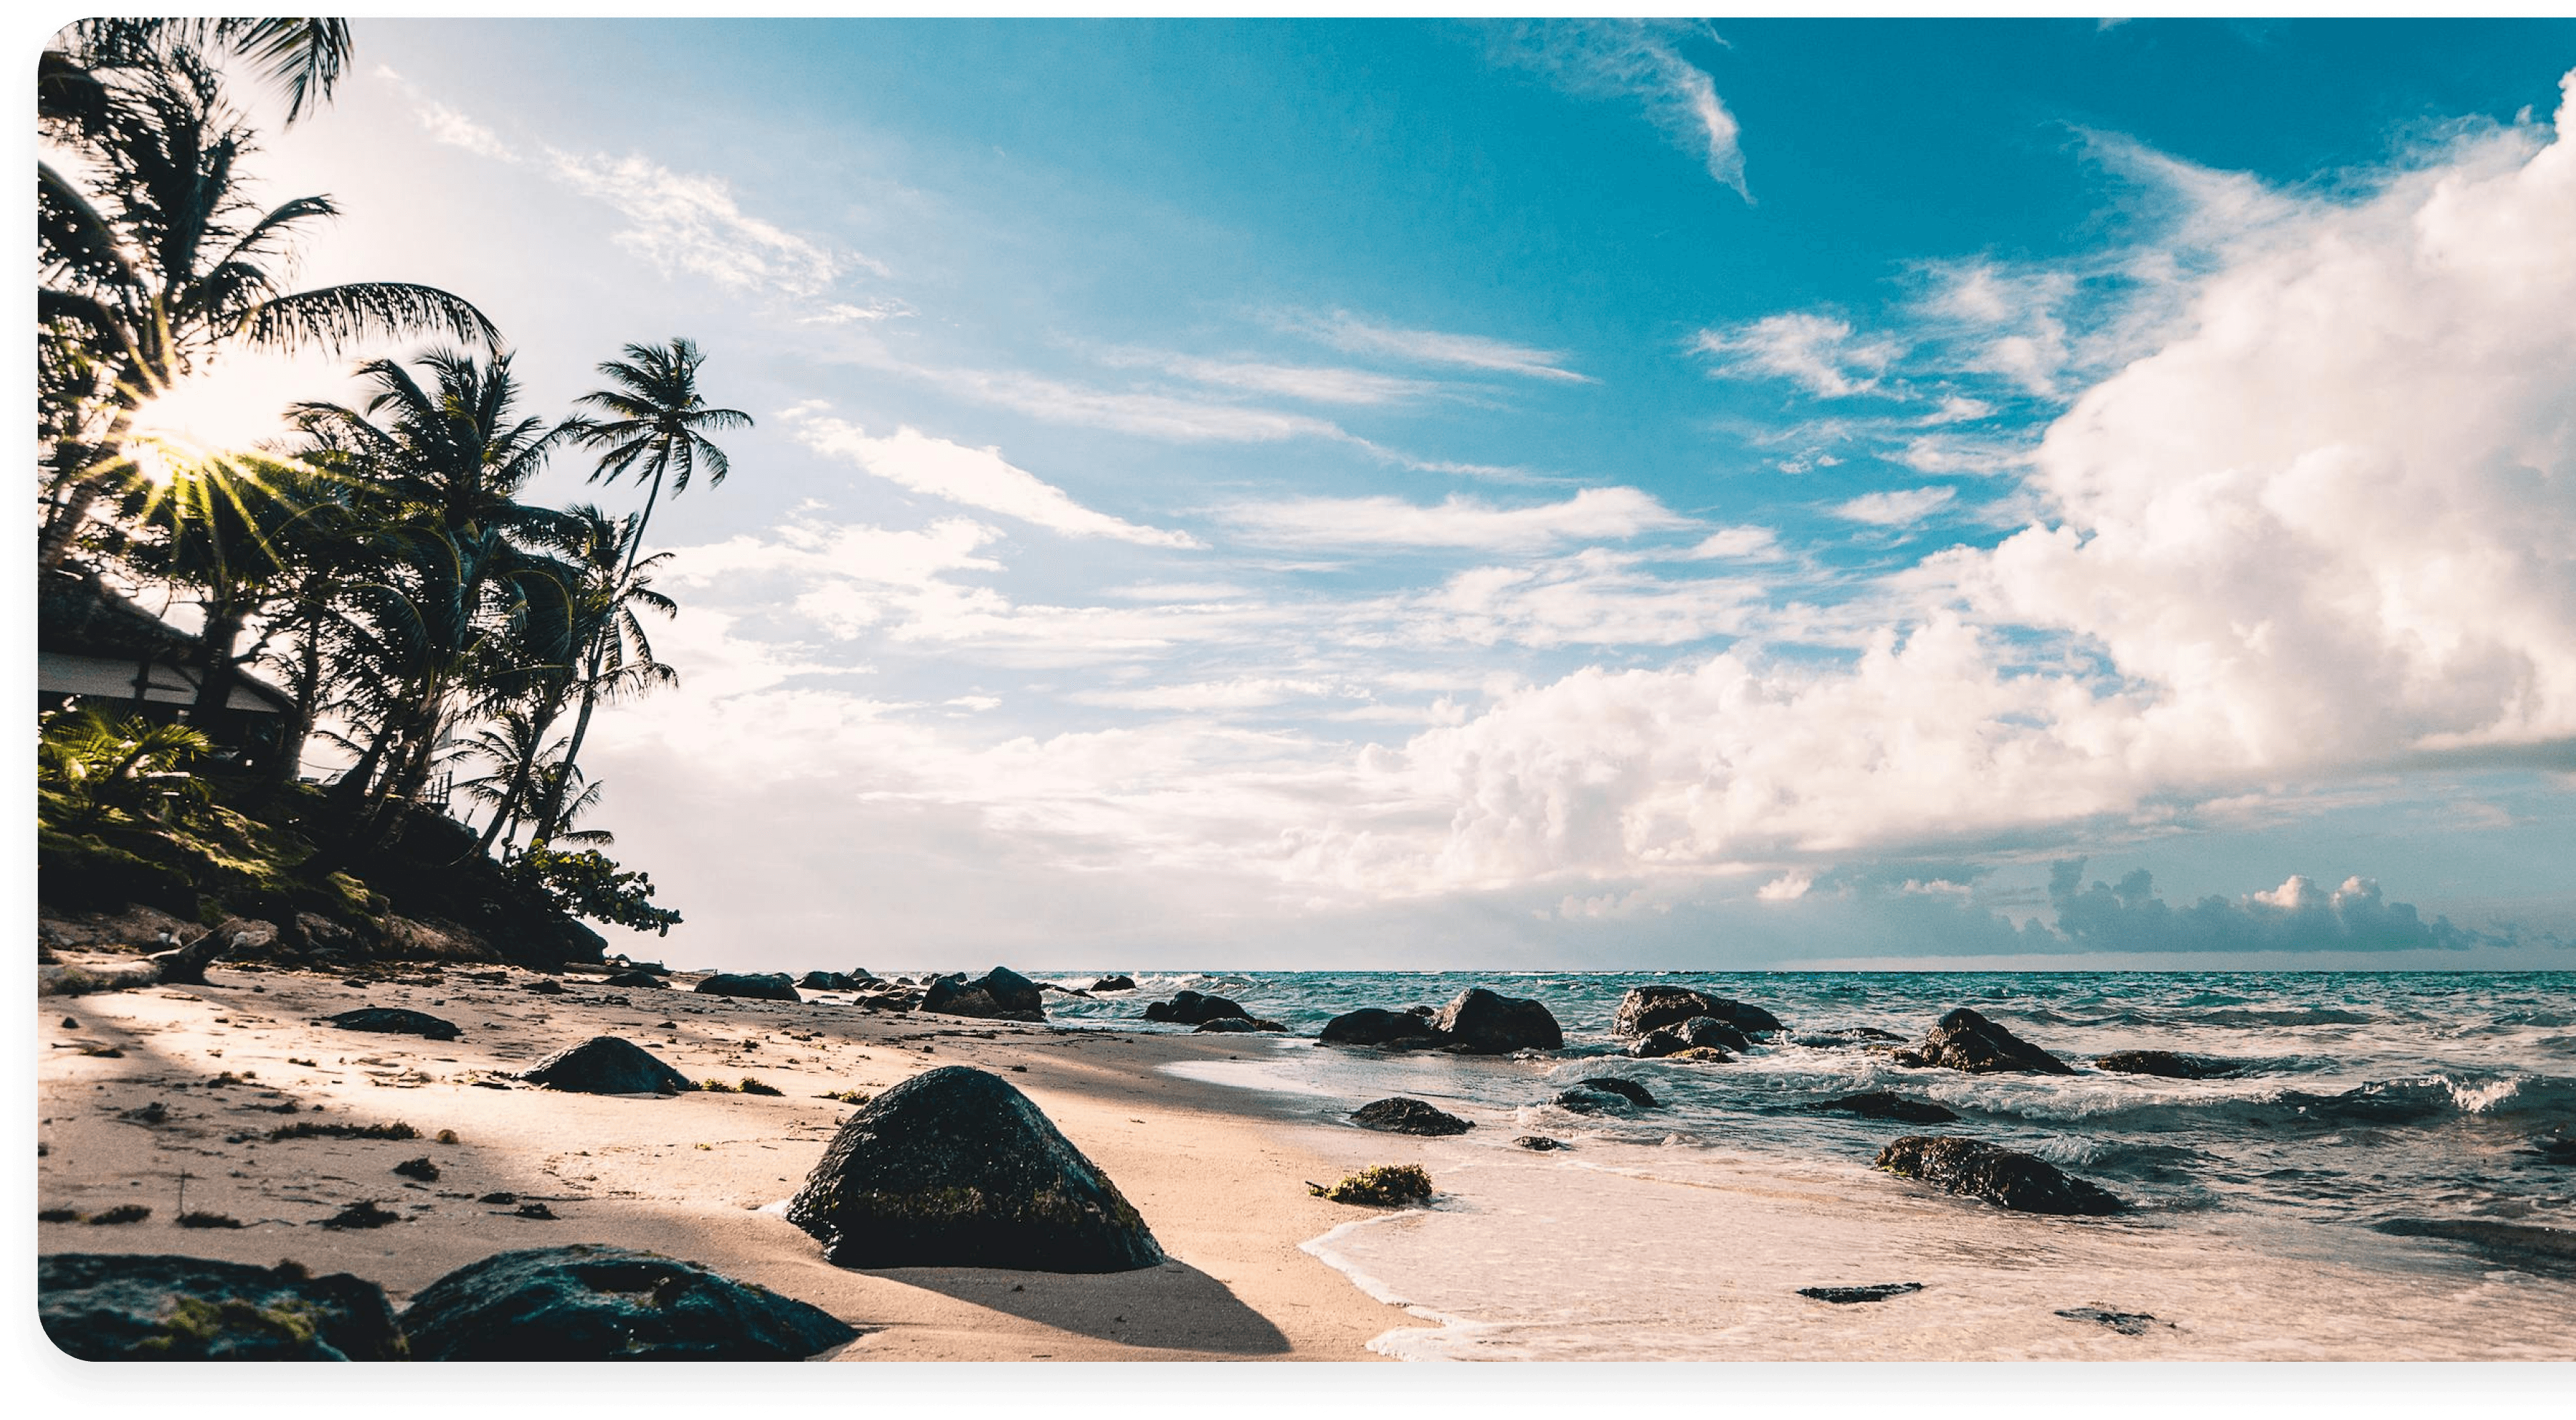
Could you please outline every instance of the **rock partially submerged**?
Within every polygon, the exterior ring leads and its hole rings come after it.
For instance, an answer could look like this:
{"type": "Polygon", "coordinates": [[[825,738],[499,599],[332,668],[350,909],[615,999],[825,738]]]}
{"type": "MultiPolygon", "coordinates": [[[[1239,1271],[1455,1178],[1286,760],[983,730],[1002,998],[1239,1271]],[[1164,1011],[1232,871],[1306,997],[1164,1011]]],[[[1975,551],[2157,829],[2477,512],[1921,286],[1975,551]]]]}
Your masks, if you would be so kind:
{"type": "Polygon", "coordinates": [[[1148,1002],[1143,1013],[1146,1020],[1195,1026],[1222,1019],[1251,1019],[1250,1013],[1232,999],[1182,989],[1168,1002],[1148,1002]]]}
{"type": "Polygon", "coordinates": [[[423,1012],[402,1008],[371,1007],[355,1009],[324,1018],[324,1023],[346,1030],[364,1032],[414,1035],[437,1041],[447,1041],[459,1038],[462,1033],[461,1027],[450,1021],[423,1012]]]}
{"type": "Polygon", "coordinates": [[[1658,1108],[1659,1104],[1650,1091],[1637,1082],[1614,1077],[1593,1077],[1580,1080],[1575,1086],[1559,1093],[1553,1101],[1560,1107],[1578,1113],[1620,1113],[1629,1108],[1658,1108]]]}
{"type": "Polygon", "coordinates": [[[65,1353],[86,1361],[151,1360],[294,1361],[395,1360],[404,1354],[403,1341],[381,1286],[344,1273],[314,1277],[292,1262],[269,1268],[186,1256],[143,1254],[53,1254],[37,1259],[39,1321],[49,1338],[65,1353]]]}
{"type": "Polygon", "coordinates": [[[423,1289],[400,1318],[415,1359],[435,1361],[565,1361],[632,1360],[796,1361],[855,1339],[857,1331],[817,1307],[730,1279],[697,1263],[621,1248],[575,1245],[502,1252],[447,1274],[423,1289]]]}
{"type": "Polygon", "coordinates": [[[1399,1096],[1374,1101],[1353,1112],[1349,1118],[1360,1127],[1380,1131],[1437,1137],[1460,1134],[1474,1127],[1472,1122],[1449,1114],[1421,1100],[1399,1096]]]}
{"type": "Polygon", "coordinates": [[[1430,1024],[1445,1049],[1477,1054],[1507,1054],[1520,1049],[1560,1049],[1564,1045],[1561,1027],[1551,1012],[1537,1000],[1504,996],[1478,986],[1460,992],[1433,1017],[1430,1024]]]}
{"type": "Polygon", "coordinates": [[[554,1053],[521,1076],[530,1083],[560,1091],[596,1094],[674,1094],[698,1089],[694,1082],[643,1048],[620,1037],[601,1035],[554,1053]]]}
{"type": "Polygon", "coordinates": [[[1058,1272],[1115,1272],[1155,1266],[1165,1258],[1143,1219],[1114,1186],[1024,1095],[997,1076],[961,1065],[925,1072],[878,1094],[845,1122],[788,1207],[786,1218],[822,1242],[828,1261],[848,1267],[975,1266],[1058,1272]]]}
{"type": "Polygon", "coordinates": [[[1724,1052],[1744,1050],[1750,1048],[1750,1040],[1741,1030],[1712,1016],[1695,1016],[1681,1022],[1653,1029],[1631,1045],[1626,1053],[1634,1058],[1651,1059],[1675,1055],[1687,1050],[1704,1049],[1724,1052]]]}
{"type": "Polygon", "coordinates": [[[1089,990],[1094,993],[1114,991],[1132,991],[1138,988],[1133,977],[1122,974],[1117,974],[1096,979],[1089,990]]]}
{"type": "Polygon", "coordinates": [[[1712,1017],[1748,1034],[1780,1031],[1783,1024],[1764,1008],[1689,988],[1667,985],[1651,985],[1629,989],[1614,1013],[1613,1030],[1617,1035],[1635,1037],[1700,1016],[1712,1017]]]}
{"type": "Polygon", "coordinates": [[[2551,1261],[2563,1267],[2576,1265],[2576,1230],[2485,1219],[2450,1219],[2398,1218],[2374,1224],[2375,1231],[2393,1235],[2429,1237],[2464,1242],[2497,1251],[2551,1261]]]}
{"type": "Polygon", "coordinates": [[[696,984],[694,992],[736,998],[770,1000],[797,1004],[802,999],[785,973],[720,973],[708,975],[696,984]]]}
{"type": "Polygon", "coordinates": [[[1958,1121],[1959,1115],[1944,1106],[1933,1102],[1913,1100],[1884,1090],[1846,1096],[1797,1106],[1803,1111],[1847,1114],[1865,1118],[1886,1119],[1910,1123],[1945,1123],[1958,1121]]]}
{"type": "Polygon", "coordinates": [[[1334,1017],[1325,1024],[1319,1036],[1321,1043],[1370,1047],[1381,1047],[1404,1042],[1430,1043],[1435,1037],[1427,1018],[1417,1014],[1373,1008],[1363,1008],[1334,1017]]]}
{"type": "Polygon", "coordinates": [[[1908,1066],[1946,1068],[1972,1073],[2019,1073],[2074,1074],[2074,1069],[2047,1051],[2022,1039],[1971,1008],[1961,1007],[1942,1017],[1917,1046],[1892,1052],[1894,1061],[1908,1066]]]}
{"type": "Polygon", "coordinates": [[[1954,1194],[1979,1198],[2016,1211],[2057,1215],[2102,1216],[2125,1210],[2126,1202],[2091,1182],[2066,1175],[2052,1165],[2029,1154],[1955,1136],[1905,1136],[1888,1145],[1876,1159],[1877,1168],[1928,1183],[1954,1194]]]}
{"type": "Polygon", "coordinates": [[[2194,1080],[2229,1077],[2239,1072],[2234,1063],[2184,1053],[2152,1049],[2114,1052],[2094,1058],[2094,1068],[2111,1072],[2194,1080]]]}
{"type": "Polygon", "coordinates": [[[794,983],[801,989],[814,990],[851,991],[863,989],[874,982],[863,975],[855,977],[847,973],[821,970],[810,970],[794,983]]]}
{"type": "Polygon", "coordinates": [[[1281,1022],[1258,1018],[1224,1017],[1203,1021],[1194,1028],[1194,1033],[1284,1032],[1286,1028],[1281,1022]]]}
{"type": "Polygon", "coordinates": [[[1035,982],[1005,967],[995,967],[981,977],[970,980],[961,973],[938,977],[929,983],[916,1007],[919,1011],[987,1019],[1045,1021],[1043,994],[1035,982]]]}

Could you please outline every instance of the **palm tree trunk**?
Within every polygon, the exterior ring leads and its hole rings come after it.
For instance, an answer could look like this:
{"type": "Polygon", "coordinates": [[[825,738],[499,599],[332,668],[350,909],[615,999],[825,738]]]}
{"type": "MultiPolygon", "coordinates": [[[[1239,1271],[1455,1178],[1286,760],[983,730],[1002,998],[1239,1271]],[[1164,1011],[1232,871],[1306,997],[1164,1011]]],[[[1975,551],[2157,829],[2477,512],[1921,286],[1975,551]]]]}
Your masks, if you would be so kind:
{"type": "MultiPolygon", "coordinates": [[[[596,703],[596,691],[602,658],[595,644],[587,667],[580,710],[559,772],[550,786],[544,807],[538,818],[532,840],[549,839],[559,830],[565,790],[572,781],[572,770],[583,743],[596,703]]],[[[603,635],[614,634],[614,625],[603,629],[603,635]]]]}

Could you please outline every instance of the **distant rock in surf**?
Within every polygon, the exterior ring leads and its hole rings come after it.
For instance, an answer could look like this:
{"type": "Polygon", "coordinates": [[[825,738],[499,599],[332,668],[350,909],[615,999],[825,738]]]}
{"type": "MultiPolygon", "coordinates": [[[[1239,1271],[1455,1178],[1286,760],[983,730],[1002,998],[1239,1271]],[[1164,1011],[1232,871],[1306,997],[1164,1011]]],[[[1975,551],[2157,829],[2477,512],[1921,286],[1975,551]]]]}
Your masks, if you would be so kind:
{"type": "Polygon", "coordinates": [[[648,1051],[621,1037],[600,1035],[549,1056],[520,1077],[531,1083],[559,1091],[595,1094],[674,1094],[699,1089],[698,1085],[648,1051]]]}
{"type": "Polygon", "coordinates": [[[2102,1216],[2125,1210],[2127,1203],[2090,1181],[2071,1177],[2035,1156],[1973,1140],[1949,1136],[1905,1136],[1888,1145],[1875,1160],[1876,1168],[1922,1181],[1952,1193],[1981,1199],[2012,1210],[2055,1215],[2102,1216]]]}
{"type": "Polygon", "coordinates": [[[1960,1007],[1943,1016],[1919,1045],[1894,1052],[1892,1058],[1900,1064],[1919,1067],[1948,1068],[1970,1073],[2019,1073],[2074,1074],[2074,1069],[2047,1051],[2024,1040],[1970,1008],[1960,1007]]]}
{"type": "Polygon", "coordinates": [[[1520,1049],[1560,1049],[1563,1045],[1562,1029],[1553,1014],[1535,1000],[1504,996],[1481,987],[1470,987],[1451,1000],[1429,1022],[1445,1048],[1474,1054],[1507,1054],[1520,1049]]]}
{"type": "Polygon", "coordinates": [[[437,1041],[455,1040],[461,1036],[463,1030],[453,1022],[418,1011],[401,1008],[360,1008],[324,1018],[326,1023],[341,1029],[364,1032],[414,1035],[437,1041]]]}
{"type": "Polygon", "coordinates": [[[1446,1113],[1421,1100],[1399,1096],[1375,1101],[1353,1112],[1349,1118],[1360,1127],[1379,1131],[1438,1137],[1462,1133],[1474,1127],[1471,1122],[1446,1113]]]}
{"type": "Polygon", "coordinates": [[[2429,1237],[2470,1243],[2490,1250],[2548,1259],[2563,1266],[2576,1265],[2576,1229],[2572,1229],[2480,1219],[2399,1218],[2373,1224],[2375,1230],[2389,1235],[2429,1237]]]}
{"type": "Polygon", "coordinates": [[[1637,1082],[1617,1077],[1588,1077],[1578,1081],[1576,1088],[1615,1095],[1640,1108],[1660,1108],[1659,1102],[1645,1086],[1637,1082]]]}
{"type": "Polygon", "coordinates": [[[1651,1030],[1631,1045],[1625,1052],[1632,1057],[1643,1059],[1661,1058],[1694,1049],[1708,1049],[1722,1052],[1747,1050],[1751,1043],[1746,1035],[1735,1026],[1711,1016],[1702,1015],[1651,1030]]]}
{"type": "Polygon", "coordinates": [[[1200,1022],[1194,1029],[1194,1033],[1284,1032],[1286,1028],[1282,1023],[1265,1019],[1240,1017],[1221,1017],[1200,1022]]]}
{"type": "Polygon", "coordinates": [[[1035,982],[1005,967],[996,967],[972,981],[960,973],[937,977],[927,985],[915,1010],[924,1012],[994,1019],[1041,1021],[1045,1019],[1043,994],[1035,982]]]}
{"type": "Polygon", "coordinates": [[[1122,974],[1098,978],[1089,989],[1095,993],[1114,991],[1131,991],[1137,989],[1135,981],[1132,977],[1122,974]]]}
{"type": "Polygon", "coordinates": [[[1251,1019],[1249,1012],[1231,999],[1182,989],[1168,1002],[1148,1002],[1143,1013],[1144,1018],[1151,1021],[1195,1026],[1222,1019],[1251,1019]]]}
{"type": "Polygon", "coordinates": [[[866,983],[843,972],[812,970],[805,974],[794,983],[800,988],[810,990],[850,991],[860,989],[866,983]]]}
{"type": "Polygon", "coordinates": [[[1931,1102],[1914,1100],[1886,1091],[1875,1091],[1797,1106],[1803,1111],[1848,1114],[1865,1118],[1888,1119],[1911,1123],[1945,1123],[1958,1121],[1959,1116],[1944,1106],[1931,1102]]]}
{"type": "Polygon", "coordinates": [[[2183,1053],[2151,1049],[2120,1051],[2096,1057],[2093,1061],[2095,1068],[2111,1072],[2193,1080],[2230,1077],[2238,1073],[2239,1067],[2231,1063],[2183,1053]]]}
{"type": "Polygon", "coordinates": [[[982,1267],[1081,1273],[1128,1271],[1158,1265],[1165,1256],[1142,1218],[1104,1173],[1067,1140],[1028,1098],[996,1075],[960,1065],[926,1071],[878,1094],[846,1121],[787,1208],[787,1219],[822,1242],[827,1260],[845,1267],[982,1267]]]}
{"type": "Polygon", "coordinates": [[[797,1361],[857,1338],[857,1330],[809,1304],[733,1280],[702,1265],[641,1251],[579,1244],[566,1247],[502,1252],[448,1273],[424,1288],[401,1317],[413,1359],[427,1361],[587,1361],[620,1360],[797,1361]]]}
{"type": "Polygon", "coordinates": [[[698,982],[694,989],[697,993],[739,998],[771,1000],[793,1003],[802,1001],[790,978],[783,973],[715,973],[698,982]]]}
{"type": "Polygon", "coordinates": [[[1761,1007],[1683,987],[1666,985],[1651,985],[1629,989],[1615,1010],[1612,1030],[1620,1036],[1635,1037],[1700,1016],[1712,1017],[1746,1034],[1781,1031],[1783,1023],[1761,1007]]]}
{"type": "Polygon", "coordinates": [[[1363,1008],[1331,1018],[1322,1029],[1318,1039],[1326,1044],[1378,1047],[1401,1041],[1431,1041],[1434,1033],[1425,1017],[1411,1012],[1390,1011],[1377,1008],[1363,1008]]]}

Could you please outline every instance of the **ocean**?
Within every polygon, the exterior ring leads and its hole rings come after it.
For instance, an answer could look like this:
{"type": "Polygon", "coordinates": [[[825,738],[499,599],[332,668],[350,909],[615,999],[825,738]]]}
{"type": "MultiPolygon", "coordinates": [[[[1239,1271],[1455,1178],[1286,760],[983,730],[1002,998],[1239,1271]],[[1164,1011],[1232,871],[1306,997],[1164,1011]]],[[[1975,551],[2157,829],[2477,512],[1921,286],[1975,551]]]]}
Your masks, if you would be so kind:
{"type": "Polygon", "coordinates": [[[1436,1152],[1449,1177],[1434,1209],[1360,1218],[1308,1250],[1436,1325],[1389,1334],[1378,1349],[1405,1356],[1718,1357],[1794,1335],[1815,1304],[1740,1291],[1753,1254],[1815,1268],[1820,1285],[1933,1281],[1951,1260],[1955,1294],[1917,1334],[1924,1344],[2043,1356],[2073,1333],[2020,1336],[2028,1317],[2078,1309],[2143,1315],[2149,1295],[2196,1315],[2201,1355],[2503,1355],[2567,1360],[2576,1281],[2576,975],[2560,973],[1466,973],[1175,973],[1139,975],[1135,994],[1048,998],[1060,1023],[1183,1031],[1138,1020],[1143,1003],[1185,988],[1230,997],[1293,1035],[1224,1037],[1241,1059],[1174,1067],[1339,1126],[1354,1105],[1395,1093],[1426,1099],[1481,1126],[1456,1140],[1389,1139],[1389,1154],[1436,1152]],[[2135,1208],[2112,1224],[2030,1219],[1947,1198],[1869,1168],[1881,1146],[1907,1133],[1960,1133],[2030,1153],[2113,1190],[2135,1208]],[[1474,984],[1544,1002],[1566,1030],[1562,1056],[1519,1061],[1322,1047],[1311,1037],[1330,1016],[1362,1006],[1436,1006],[1474,984]],[[1624,992],[1644,984],[1686,985],[1764,1006],[1787,1030],[1728,1064],[1627,1060],[1609,1024],[1624,992]],[[1917,1040],[1944,1012],[1964,1004],[2079,1068],[2074,1076],[1978,1075],[1901,1066],[1853,1039],[1865,1027],[1917,1040]],[[1947,1106],[1959,1123],[1919,1125],[1807,1112],[1800,1106],[1876,1089],[1947,1106]],[[2230,1077],[2187,1081],[2095,1071],[2093,1057],[2120,1049],[2173,1050],[2229,1062],[2230,1077]],[[1569,1113],[1549,1101],[1579,1078],[1609,1073],[1644,1083],[1660,1105],[1615,1116],[1569,1113]],[[2022,1297],[1992,1275],[1995,1249],[2029,1243],[2046,1253],[2022,1297]],[[1776,1201],[1734,1212],[1715,1267],[1707,1228],[1726,1190],[1776,1201]],[[1852,1223],[1900,1202],[1915,1212],[1894,1232],[1852,1223]],[[1575,1147],[1542,1156],[1512,1146],[1519,1134],[1545,1134],[1575,1147]],[[2160,1263],[2146,1269],[2112,1240],[2145,1235],[2160,1263]]]}

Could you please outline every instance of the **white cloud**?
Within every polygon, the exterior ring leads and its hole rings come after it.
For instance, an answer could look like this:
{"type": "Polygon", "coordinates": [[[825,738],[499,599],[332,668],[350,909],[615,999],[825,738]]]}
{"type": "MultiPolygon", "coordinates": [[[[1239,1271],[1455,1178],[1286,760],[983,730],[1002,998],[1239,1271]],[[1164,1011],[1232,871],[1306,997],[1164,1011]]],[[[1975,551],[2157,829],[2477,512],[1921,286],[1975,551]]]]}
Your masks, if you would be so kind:
{"type": "Polygon", "coordinates": [[[1241,360],[1216,360],[1161,352],[1113,351],[1103,354],[1105,363],[1150,365],[1196,383],[1329,404],[1373,406],[1408,402],[1443,392],[1438,383],[1349,368],[1293,365],[1241,360]]]}
{"type": "Polygon", "coordinates": [[[1545,74],[1570,93],[1594,97],[1623,97],[1639,104],[1652,122],[1680,147],[1702,159],[1710,176],[1751,200],[1745,183],[1739,124],[1717,93],[1711,77],[1681,55],[1675,44],[1688,30],[1668,22],[1606,19],[1527,22],[1507,30],[1497,55],[1545,74]]]}
{"type": "Polygon", "coordinates": [[[1186,533],[1142,526],[1081,506],[1063,491],[1006,462],[997,448],[970,448],[902,426],[890,437],[869,437],[861,427],[801,407],[786,414],[796,438],[811,449],[848,460],[868,472],[916,492],[1015,517],[1072,537],[1102,537],[1150,546],[1183,548],[1201,545],[1186,533]]]}
{"type": "MultiPolygon", "coordinates": [[[[1461,641],[1477,645],[1511,644],[1543,648],[1567,646],[1674,646],[1742,631],[1763,599],[1764,588],[1749,580],[1707,578],[1668,580],[1638,570],[1639,555],[1592,548],[1541,563],[1474,568],[1454,575],[1438,590],[1406,597],[1388,612],[1392,639],[1423,643],[1461,641]]],[[[1367,633],[1353,632],[1354,644],[1368,644],[1367,633]]]]}
{"type": "Polygon", "coordinates": [[[685,270],[731,288],[810,296],[825,291],[851,266],[883,272],[880,265],[857,253],[838,253],[741,210],[722,178],[676,172],[641,155],[584,157],[548,147],[545,152],[554,173],[575,190],[615,207],[632,224],[613,238],[662,271],[685,270]]]}
{"type": "Polygon", "coordinates": [[[1704,330],[1693,339],[1693,351],[1727,358],[1714,370],[1720,375],[1787,378],[1820,397],[1845,397],[1875,390],[1886,367],[1902,350],[1895,342],[1884,339],[1855,341],[1853,327],[1846,319],[1813,313],[1797,312],[1774,315],[1723,330],[1704,330]]]}
{"type": "Polygon", "coordinates": [[[1792,902],[1806,897],[1813,884],[1815,876],[1811,873],[1791,873],[1782,875],[1763,884],[1755,893],[1756,900],[1763,902],[1792,902]]]}
{"type": "Polygon", "coordinates": [[[1223,515],[1255,540],[1284,545],[1338,547],[1397,546],[1494,550],[1533,549],[1567,541],[1629,538],[1645,532],[1688,526],[1688,521],[1665,508],[1649,494],[1627,486],[1583,489],[1561,503],[1506,508],[1455,495],[1429,508],[1385,496],[1348,499],[1307,499],[1239,505],[1223,515]]]}
{"type": "Polygon", "coordinates": [[[512,163],[519,161],[518,155],[491,129],[462,113],[436,101],[425,101],[416,111],[434,141],[461,148],[487,158],[512,163]]]}
{"type": "Polygon", "coordinates": [[[1912,489],[1883,491],[1859,496],[1835,506],[1832,510],[1835,516],[1876,526],[1910,527],[1951,502],[1956,490],[1947,486],[1927,486],[1912,489]]]}
{"type": "Polygon", "coordinates": [[[1327,315],[1285,314],[1275,317],[1276,323],[1348,352],[1389,355],[1421,363],[1454,366],[1570,383],[1594,383],[1589,377],[1565,367],[1566,354],[1479,336],[1393,327],[1337,311],[1327,315]]]}
{"type": "Polygon", "coordinates": [[[871,301],[864,305],[839,302],[829,303],[814,312],[796,318],[797,324],[843,325],[855,322],[873,322],[913,315],[913,310],[901,300],[886,298],[871,301]]]}
{"type": "Polygon", "coordinates": [[[1772,561],[1786,557],[1772,529],[1755,526],[1735,526],[1714,532],[1690,549],[1686,556],[1697,559],[1721,559],[1751,561],[1772,561]]]}
{"type": "Polygon", "coordinates": [[[1333,683],[1319,680],[1264,677],[1239,677],[1221,681],[1162,685],[1122,690],[1080,691],[1066,697],[1077,703],[1116,708],[1173,710],[1189,712],[1269,707],[1287,701],[1319,698],[1339,693],[1333,683]]]}

